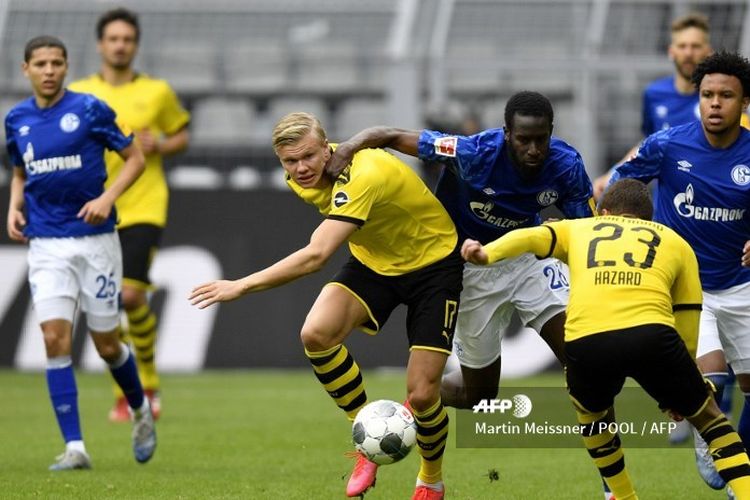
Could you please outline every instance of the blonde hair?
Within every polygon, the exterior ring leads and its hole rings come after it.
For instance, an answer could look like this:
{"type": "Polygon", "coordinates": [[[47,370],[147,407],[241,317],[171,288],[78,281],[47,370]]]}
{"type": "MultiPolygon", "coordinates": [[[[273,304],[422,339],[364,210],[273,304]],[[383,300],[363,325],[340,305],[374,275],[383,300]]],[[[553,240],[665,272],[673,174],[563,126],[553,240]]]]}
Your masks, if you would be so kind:
{"type": "Polygon", "coordinates": [[[295,112],[286,115],[278,122],[274,128],[272,136],[272,143],[275,151],[284,146],[296,144],[312,132],[316,134],[320,139],[322,144],[327,140],[326,133],[320,121],[312,114],[304,112],[295,112]]]}

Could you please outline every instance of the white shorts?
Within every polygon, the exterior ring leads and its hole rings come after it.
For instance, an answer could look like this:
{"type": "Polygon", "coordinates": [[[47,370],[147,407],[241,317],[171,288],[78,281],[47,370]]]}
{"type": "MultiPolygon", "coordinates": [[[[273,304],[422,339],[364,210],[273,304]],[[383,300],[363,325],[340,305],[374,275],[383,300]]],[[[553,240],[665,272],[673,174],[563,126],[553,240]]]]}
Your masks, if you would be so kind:
{"type": "Polygon", "coordinates": [[[727,362],[731,364],[733,370],[737,373],[750,373],[750,282],[720,291],[703,291],[703,305],[700,320],[700,325],[697,354],[699,357],[715,350],[723,350],[727,362]]]}
{"type": "Polygon", "coordinates": [[[483,368],[497,360],[501,353],[501,342],[514,311],[518,311],[522,324],[539,332],[546,322],[566,308],[569,293],[568,267],[556,259],[539,260],[533,254],[524,254],[516,258],[506,260],[487,266],[478,266],[467,263],[464,268],[463,283],[453,348],[461,365],[470,368],[483,368]]]}
{"type": "Polygon", "coordinates": [[[73,322],[75,301],[79,299],[81,308],[87,315],[87,322],[91,331],[113,331],[119,323],[119,303],[122,279],[122,258],[118,235],[114,232],[97,235],[71,238],[31,238],[28,256],[30,288],[39,323],[54,319],[63,319],[73,322]]]}

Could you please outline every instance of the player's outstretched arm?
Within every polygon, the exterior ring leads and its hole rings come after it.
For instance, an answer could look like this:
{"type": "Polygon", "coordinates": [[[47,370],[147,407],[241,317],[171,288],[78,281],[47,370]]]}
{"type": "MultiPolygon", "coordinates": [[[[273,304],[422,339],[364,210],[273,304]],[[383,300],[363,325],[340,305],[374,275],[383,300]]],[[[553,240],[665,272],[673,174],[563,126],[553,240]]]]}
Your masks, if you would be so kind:
{"type": "Polygon", "coordinates": [[[23,234],[23,227],[27,224],[23,213],[24,203],[24,188],[26,179],[24,169],[20,167],[13,167],[13,174],[10,189],[10,197],[7,221],[7,232],[11,240],[22,242],[28,241],[23,234]]]}
{"type": "Polygon", "coordinates": [[[142,152],[135,144],[131,143],[130,145],[118,152],[125,161],[121,171],[110,187],[103,192],[99,197],[86,203],[81,209],[77,215],[79,218],[83,218],[84,222],[95,225],[100,224],[107,220],[110,214],[116,199],[131,186],[144,170],[145,160],[142,152]]]}
{"type": "Polygon", "coordinates": [[[488,257],[482,245],[479,241],[471,239],[466,239],[462,245],[461,252],[462,257],[468,262],[479,265],[486,265],[488,262],[488,257]]]}
{"type": "Polygon", "coordinates": [[[418,144],[420,131],[381,126],[365,129],[347,140],[339,144],[326,165],[326,172],[335,178],[350,164],[355,154],[362,149],[373,148],[389,148],[414,157],[418,156],[418,144]]]}
{"type": "Polygon", "coordinates": [[[191,304],[201,309],[218,302],[224,302],[234,300],[245,294],[260,291],[279,286],[320,270],[335,252],[356,230],[358,226],[352,223],[330,219],[326,219],[313,233],[308,245],[270,266],[262,270],[237,280],[220,280],[202,284],[195,287],[191,292],[188,298],[191,304]]]}

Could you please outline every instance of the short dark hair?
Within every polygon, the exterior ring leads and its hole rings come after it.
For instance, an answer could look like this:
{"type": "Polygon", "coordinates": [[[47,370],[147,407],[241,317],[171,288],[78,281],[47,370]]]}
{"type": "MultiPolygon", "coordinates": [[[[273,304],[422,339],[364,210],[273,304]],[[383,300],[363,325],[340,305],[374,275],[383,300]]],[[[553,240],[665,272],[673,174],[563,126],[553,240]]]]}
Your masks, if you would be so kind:
{"type": "Polygon", "coordinates": [[[60,39],[53,36],[45,35],[39,36],[30,39],[26,44],[24,50],[24,62],[28,63],[32,56],[34,51],[40,48],[50,47],[61,49],[64,58],[67,62],[67,50],[64,44],[60,39]]]}
{"type": "Polygon", "coordinates": [[[140,26],[137,14],[125,8],[120,7],[108,11],[102,14],[99,18],[96,25],[96,34],[98,40],[102,40],[106,26],[110,23],[116,21],[123,21],[130,25],[135,29],[136,35],[136,42],[138,42],[140,38],[140,26]]]}
{"type": "Polygon", "coordinates": [[[740,81],[743,91],[743,97],[750,97],[750,63],[748,59],[735,52],[719,51],[708,57],[701,63],[696,68],[692,76],[692,82],[698,90],[703,79],[708,74],[722,74],[736,77],[740,81]]]}
{"type": "Polygon", "coordinates": [[[691,12],[675,19],[671,25],[671,32],[674,33],[690,28],[696,28],[708,34],[710,31],[710,26],[708,17],[700,12],[691,12]]]}
{"type": "Polygon", "coordinates": [[[516,114],[524,116],[547,117],[551,128],[552,127],[554,115],[551,103],[547,97],[540,93],[532,91],[520,91],[510,97],[505,107],[504,118],[506,127],[510,129],[512,125],[513,118],[516,114]]]}
{"type": "Polygon", "coordinates": [[[613,215],[618,215],[629,214],[645,220],[651,220],[653,213],[653,205],[648,187],[642,182],[635,179],[626,178],[619,180],[607,189],[600,202],[599,209],[606,209],[613,215]]]}

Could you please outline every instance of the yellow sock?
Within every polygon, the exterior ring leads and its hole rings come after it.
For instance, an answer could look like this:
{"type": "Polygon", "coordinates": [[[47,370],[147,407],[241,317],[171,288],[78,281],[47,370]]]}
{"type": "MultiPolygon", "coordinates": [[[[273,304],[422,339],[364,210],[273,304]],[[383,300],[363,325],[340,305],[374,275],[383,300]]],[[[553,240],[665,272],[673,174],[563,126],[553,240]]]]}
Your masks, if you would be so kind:
{"type": "Polygon", "coordinates": [[[353,421],[359,411],[368,402],[360,370],[357,364],[344,345],[340,344],[327,350],[312,352],[305,349],[305,353],[312,365],[315,375],[335,402],[346,413],[348,420],[353,421]]]}
{"type": "Polygon", "coordinates": [[[155,363],[155,347],[157,336],[157,322],[155,314],[152,312],[148,304],[146,303],[133,310],[127,312],[129,327],[128,334],[133,346],[139,374],[144,389],[153,390],[159,390],[160,382],[155,363]]]}
{"type": "Polygon", "coordinates": [[[418,479],[426,483],[436,483],[442,480],[442,463],[448,431],[448,415],[440,399],[430,407],[422,412],[412,409],[417,425],[417,442],[421,458],[418,479]]]}
{"type": "Polygon", "coordinates": [[[612,421],[608,411],[593,413],[584,412],[576,405],[577,420],[582,426],[581,432],[584,444],[600,473],[617,500],[638,500],[632,481],[625,466],[624,454],[621,445],[619,435],[608,430],[607,424],[612,421]]]}

